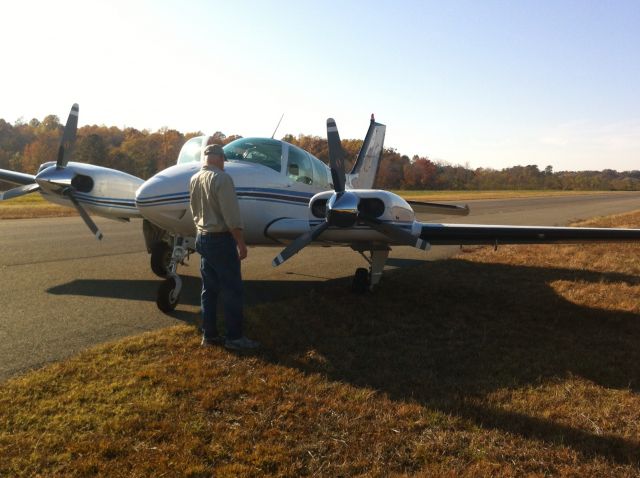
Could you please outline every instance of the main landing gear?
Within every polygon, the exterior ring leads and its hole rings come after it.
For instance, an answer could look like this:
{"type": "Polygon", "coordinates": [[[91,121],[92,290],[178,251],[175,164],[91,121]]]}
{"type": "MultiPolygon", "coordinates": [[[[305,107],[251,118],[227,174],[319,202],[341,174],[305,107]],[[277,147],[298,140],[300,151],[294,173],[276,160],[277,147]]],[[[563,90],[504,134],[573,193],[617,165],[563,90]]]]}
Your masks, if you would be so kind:
{"type": "Polygon", "coordinates": [[[157,293],[156,303],[159,309],[166,313],[173,311],[179,302],[182,286],[182,281],[180,277],[177,273],[177,268],[179,264],[185,265],[185,260],[195,248],[195,240],[192,238],[187,238],[180,236],[175,236],[173,242],[173,247],[163,241],[153,244],[151,248],[151,268],[158,276],[166,278],[159,287],[157,293]]]}
{"type": "Polygon", "coordinates": [[[368,257],[363,253],[368,249],[353,248],[362,255],[369,264],[369,269],[363,268],[358,268],[355,273],[352,283],[352,291],[358,294],[362,294],[373,289],[379,282],[382,276],[384,268],[390,249],[385,246],[375,249],[369,249],[370,256],[368,257]]]}

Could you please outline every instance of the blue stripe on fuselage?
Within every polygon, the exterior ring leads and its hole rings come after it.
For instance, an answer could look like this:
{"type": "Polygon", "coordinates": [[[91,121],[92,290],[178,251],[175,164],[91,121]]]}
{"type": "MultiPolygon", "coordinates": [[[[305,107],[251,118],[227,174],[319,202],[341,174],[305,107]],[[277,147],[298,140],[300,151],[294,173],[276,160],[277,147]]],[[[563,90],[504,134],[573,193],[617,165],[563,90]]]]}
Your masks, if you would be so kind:
{"type": "MultiPolygon", "coordinates": [[[[280,189],[258,188],[237,188],[236,191],[239,200],[257,200],[307,206],[309,201],[313,194],[301,192],[292,192],[280,189]]],[[[164,205],[180,204],[189,202],[189,192],[180,192],[178,193],[166,194],[137,199],[136,200],[137,207],[148,207],[164,205]]]]}
{"type": "MultiPolygon", "coordinates": [[[[125,199],[100,197],[94,196],[84,193],[75,192],[76,197],[80,203],[92,206],[108,207],[111,208],[122,209],[137,210],[137,208],[134,201],[125,199]]],[[[50,193],[42,193],[45,195],[50,195],[50,193]]],[[[65,200],[64,196],[60,196],[65,200]]]]}

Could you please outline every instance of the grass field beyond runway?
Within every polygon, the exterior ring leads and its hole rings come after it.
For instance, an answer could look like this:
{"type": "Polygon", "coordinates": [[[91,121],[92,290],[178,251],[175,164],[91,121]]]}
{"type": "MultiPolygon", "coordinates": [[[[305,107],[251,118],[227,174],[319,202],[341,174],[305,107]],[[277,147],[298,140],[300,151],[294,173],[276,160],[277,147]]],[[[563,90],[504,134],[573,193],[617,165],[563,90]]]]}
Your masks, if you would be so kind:
{"type": "MultiPolygon", "coordinates": [[[[200,349],[196,327],[178,326],[91,349],[72,359],[7,381],[0,389],[0,476],[406,476],[638,476],[640,472],[640,245],[531,246],[472,249],[456,258],[387,274],[376,293],[355,297],[343,285],[313,289],[297,299],[248,309],[249,334],[265,344],[257,357],[239,357],[220,348],[200,349]]],[[[640,212],[602,219],[588,225],[640,227],[640,212]]]]}
{"type": "MultiPolygon", "coordinates": [[[[602,192],[586,191],[465,191],[404,191],[393,191],[406,199],[429,201],[464,201],[468,200],[522,198],[546,196],[559,196],[593,194],[612,194],[611,191],[602,192]]],[[[73,208],[60,206],[47,201],[39,194],[29,194],[18,198],[0,202],[0,219],[26,219],[52,217],[74,216],[79,214],[73,208]]],[[[620,192],[621,195],[628,192],[620,192]]]]}

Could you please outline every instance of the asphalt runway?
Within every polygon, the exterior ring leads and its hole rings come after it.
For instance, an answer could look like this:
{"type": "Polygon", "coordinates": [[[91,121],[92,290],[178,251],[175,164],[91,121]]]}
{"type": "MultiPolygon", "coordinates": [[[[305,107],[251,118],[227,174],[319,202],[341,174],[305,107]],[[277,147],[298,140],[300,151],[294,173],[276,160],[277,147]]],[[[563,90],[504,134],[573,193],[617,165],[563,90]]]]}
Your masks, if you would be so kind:
{"type": "MultiPolygon", "coordinates": [[[[185,283],[181,301],[174,315],[165,315],[156,308],[155,297],[160,280],[151,272],[139,221],[126,224],[95,218],[105,236],[102,242],[96,241],[79,217],[0,221],[0,380],[53,361],[62,359],[97,344],[179,323],[197,323],[199,319],[199,282],[198,255],[192,256],[189,266],[178,268],[185,283]]],[[[364,258],[347,248],[310,247],[276,269],[270,263],[280,249],[257,247],[249,249],[249,257],[242,263],[248,305],[294,296],[337,281],[347,286],[356,268],[366,266],[364,258]]],[[[472,211],[468,217],[439,217],[436,222],[525,225],[563,225],[576,220],[640,209],[640,193],[616,193],[565,197],[468,201],[472,211]]],[[[427,253],[407,247],[396,247],[390,255],[386,270],[449,257],[459,251],[457,247],[436,247],[427,253]]],[[[433,218],[420,217],[423,222],[433,218]]]]}

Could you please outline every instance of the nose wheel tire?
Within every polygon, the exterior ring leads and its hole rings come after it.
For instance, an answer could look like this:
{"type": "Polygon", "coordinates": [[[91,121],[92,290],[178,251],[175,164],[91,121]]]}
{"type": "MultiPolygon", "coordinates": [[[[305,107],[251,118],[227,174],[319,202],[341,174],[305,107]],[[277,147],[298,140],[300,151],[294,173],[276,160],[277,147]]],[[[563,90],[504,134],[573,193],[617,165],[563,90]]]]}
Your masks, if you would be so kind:
{"type": "Polygon", "coordinates": [[[355,273],[352,284],[352,292],[359,294],[364,294],[369,290],[370,284],[370,278],[369,271],[364,268],[358,268],[355,273]]]}
{"type": "Polygon", "coordinates": [[[173,277],[171,277],[162,282],[157,292],[157,298],[156,302],[159,309],[164,312],[167,313],[174,311],[180,299],[180,287],[177,286],[176,281],[173,277]]]}
{"type": "Polygon", "coordinates": [[[168,272],[172,257],[172,248],[166,241],[157,241],[151,247],[151,254],[150,263],[152,271],[159,277],[163,278],[167,277],[168,272]]]}

